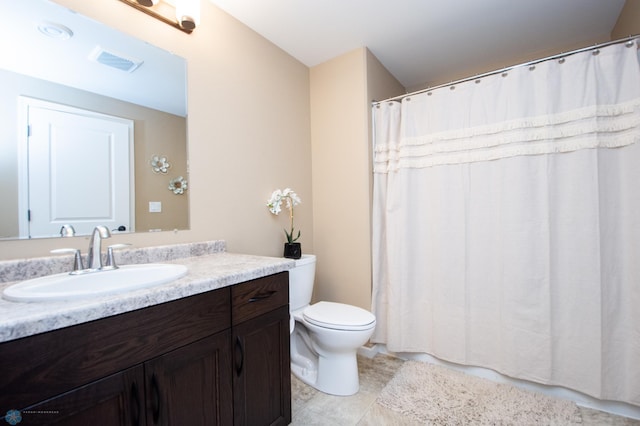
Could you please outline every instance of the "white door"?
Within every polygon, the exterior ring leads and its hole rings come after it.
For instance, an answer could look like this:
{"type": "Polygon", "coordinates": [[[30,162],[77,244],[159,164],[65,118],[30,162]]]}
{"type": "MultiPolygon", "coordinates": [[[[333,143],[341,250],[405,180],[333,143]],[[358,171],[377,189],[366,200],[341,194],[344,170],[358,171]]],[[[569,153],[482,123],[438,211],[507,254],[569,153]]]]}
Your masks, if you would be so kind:
{"type": "Polygon", "coordinates": [[[124,226],[127,231],[131,230],[132,218],[130,211],[131,166],[133,121],[47,103],[31,102],[27,105],[28,123],[28,237],[59,236],[61,227],[65,224],[73,225],[78,235],[89,235],[96,225],[104,225],[114,230],[124,226]]]}

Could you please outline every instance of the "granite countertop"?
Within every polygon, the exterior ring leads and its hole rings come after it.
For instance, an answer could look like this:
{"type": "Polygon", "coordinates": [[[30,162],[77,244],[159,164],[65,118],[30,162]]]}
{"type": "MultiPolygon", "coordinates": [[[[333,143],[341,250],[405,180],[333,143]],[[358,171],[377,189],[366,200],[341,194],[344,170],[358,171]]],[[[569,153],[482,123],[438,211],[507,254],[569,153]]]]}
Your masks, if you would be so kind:
{"type": "MultiPolygon", "coordinates": [[[[288,270],[296,264],[290,259],[228,253],[224,251],[218,251],[219,247],[209,252],[199,253],[195,256],[164,259],[160,262],[151,258],[152,263],[175,263],[184,265],[189,269],[186,276],[170,283],[120,294],[80,300],[24,303],[20,302],[10,302],[0,298],[0,342],[4,342],[135,310],[209,291],[288,270]]],[[[15,282],[0,283],[0,292],[5,288],[15,282]]],[[[148,262],[127,262],[129,263],[149,263],[148,262]]]]}

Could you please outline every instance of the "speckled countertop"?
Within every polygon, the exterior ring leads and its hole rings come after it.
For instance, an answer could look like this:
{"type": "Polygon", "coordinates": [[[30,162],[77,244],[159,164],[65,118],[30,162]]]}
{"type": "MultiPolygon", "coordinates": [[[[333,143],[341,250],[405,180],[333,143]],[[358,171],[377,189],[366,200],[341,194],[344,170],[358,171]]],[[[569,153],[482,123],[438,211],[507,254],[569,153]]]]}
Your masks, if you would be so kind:
{"type": "MultiPolygon", "coordinates": [[[[120,294],[79,300],[67,301],[23,303],[0,300],[0,343],[135,310],[224,287],[291,269],[296,263],[290,259],[227,253],[224,241],[209,242],[124,250],[115,257],[119,264],[151,263],[176,263],[184,265],[189,269],[186,276],[170,283],[120,294]]],[[[44,258],[15,261],[0,261],[0,292],[17,281],[69,270],[73,257],[44,258]]]]}

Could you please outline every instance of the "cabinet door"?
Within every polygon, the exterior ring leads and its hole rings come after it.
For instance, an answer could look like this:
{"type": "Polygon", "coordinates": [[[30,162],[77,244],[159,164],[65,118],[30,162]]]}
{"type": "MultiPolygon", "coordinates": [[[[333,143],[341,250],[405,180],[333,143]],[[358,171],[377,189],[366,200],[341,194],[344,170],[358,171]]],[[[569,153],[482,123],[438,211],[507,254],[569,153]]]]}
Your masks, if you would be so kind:
{"type": "Polygon", "coordinates": [[[145,363],[147,418],[147,425],[228,425],[233,423],[230,331],[224,331],[175,350],[145,363]]]}
{"type": "Polygon", "coordinates": [[[291,421],[291,394],[289,337],[289,309],[287,305],[239,324],[233,328],[234,356],[233,380],[234,390],[234,424],[239,425],[288,425],[291,421]]]}
{"type": "Polygon", "coordinates": [[[44,424],[77,426],[96,425],[144,425],[146,421],[144,407],[144,368],[140,365],[112,375],[29,407],[21,412],[22,419],[19,425],[40,425],[44,424]]]}

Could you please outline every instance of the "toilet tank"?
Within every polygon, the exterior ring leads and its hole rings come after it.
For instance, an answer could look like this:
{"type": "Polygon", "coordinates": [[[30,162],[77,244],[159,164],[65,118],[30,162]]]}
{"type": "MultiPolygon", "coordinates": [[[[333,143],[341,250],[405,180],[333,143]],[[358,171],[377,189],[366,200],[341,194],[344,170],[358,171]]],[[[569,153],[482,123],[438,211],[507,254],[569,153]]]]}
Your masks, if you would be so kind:
{"type": "Polygon", "coordinates": [[[303,255],[300,259],[295,260],[296,264],[289,272],[289,286],[290,310],[291,312],[309,305],[312,297],[315,275],[316,255],[303,255]]]}

